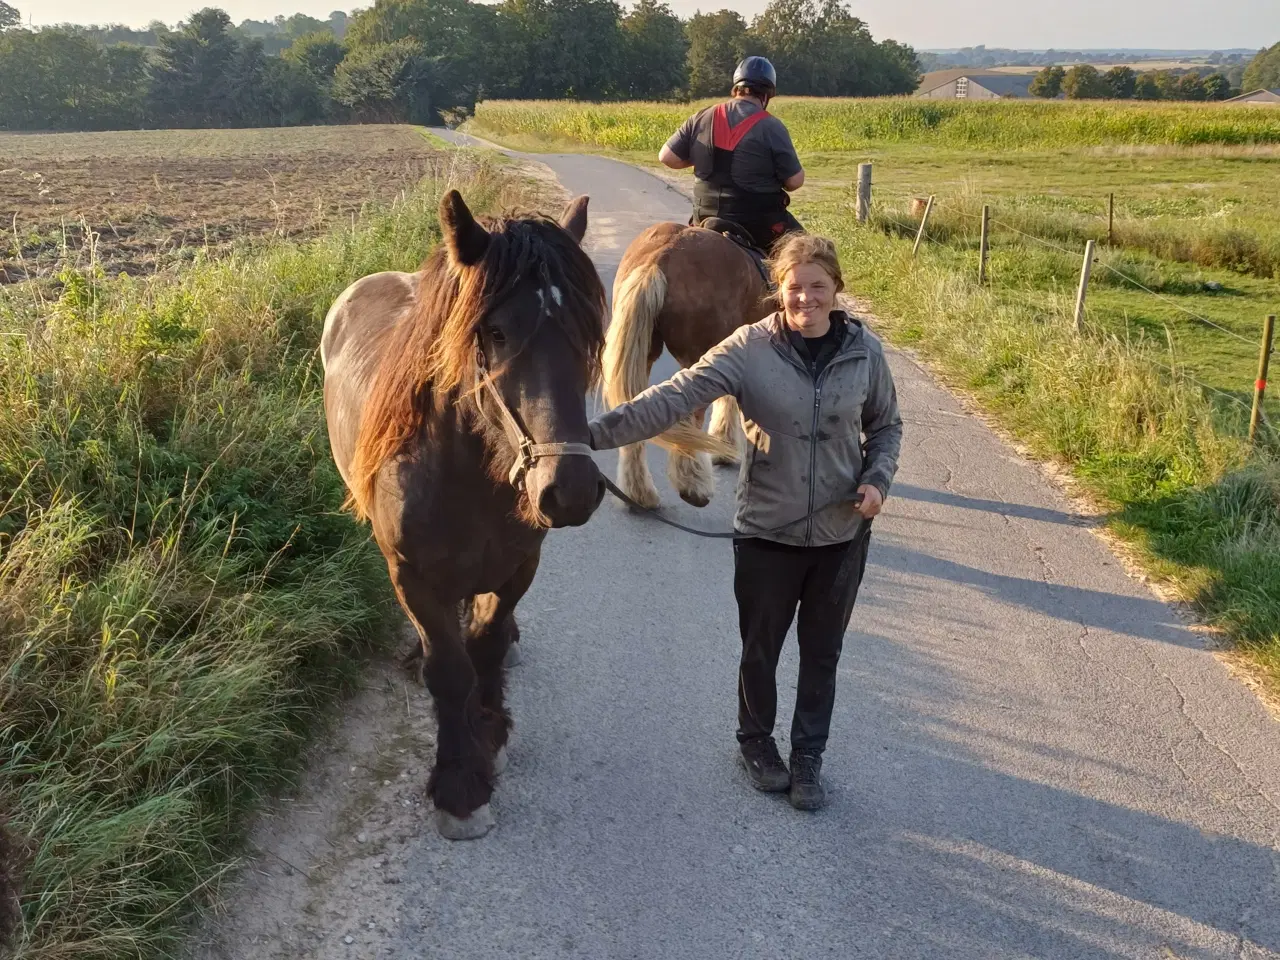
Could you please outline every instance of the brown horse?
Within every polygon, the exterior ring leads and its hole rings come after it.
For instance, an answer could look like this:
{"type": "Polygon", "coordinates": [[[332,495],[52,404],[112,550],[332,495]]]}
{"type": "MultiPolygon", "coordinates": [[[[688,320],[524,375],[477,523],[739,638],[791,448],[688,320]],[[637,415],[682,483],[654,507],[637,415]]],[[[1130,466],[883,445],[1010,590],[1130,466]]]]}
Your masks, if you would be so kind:
{"type": "MultiPolygon", "coordinates": [[[[664,221],[645,230],[626,250],[614,282],[613,310],[604,353],[604,399],[611,408],[631,399],[648,385],[651,369],[665,347],[682,367],[688,367],[740,325],[760,320],[775,308],[760,268],[748,252],[719,232],[664,221]]],[[[686,452],[697,448],[703,413],[699,413],[695,422],[683,423],[656,439],[671,450],[667,474],[683,500],[700,507],[708,503],[715,488],[709,454],[686,452]]],[[[640,443],[622,448],[619,453],[618,484],[635,502],[652,509],[660,500],[640,443]]],[[[734,463],[734,456],[723,449],[740,450],[742,435],[737,403],[729,396],[713,404],[710,434],[721,442],[717,463],[734,463]]]]}
{"type": "Polygon", "coordinates": [[[421,640],[425,681],[435,702],[439,726],[436,761],[427,787],[442,835],[456,840],[481,836],[493,825],[488,803],[503,762],[511,719],[504,702],[502,663],[518,632],[512,612],[534,579],[547,529],[585,524],[604,496],[603,480],[589,454],[585,396],[598,375],[606,301],[598,273],[579,245],[587,226],[587,197],[572,202],[559,223],[538,216],[476,220],[455,190],[443,197],[439,213],[445,240],[416,274],[385,272],[361,278],[338,298],[326,318],[321,348],[326,412],[333,455],[359,515],[370,520],[396,593],[421,640]],[[465,628],[458,617],[459,604],[471,607],[465,628]]]}

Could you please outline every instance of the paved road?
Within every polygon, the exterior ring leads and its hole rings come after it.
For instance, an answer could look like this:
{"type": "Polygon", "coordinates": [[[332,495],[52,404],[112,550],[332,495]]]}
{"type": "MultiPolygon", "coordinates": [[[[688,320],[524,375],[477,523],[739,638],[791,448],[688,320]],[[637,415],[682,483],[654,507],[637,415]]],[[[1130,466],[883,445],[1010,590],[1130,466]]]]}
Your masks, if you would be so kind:
{"type": "MultiPolygon", "coordinates": [[[[878,523],[866,584],[846,644],[826,773],[833,802],[819,815],[797,814],[782,799],[750,792],[733,760],[736,629],[727,545],[690,539],[607,503],[587,527],[551,536],[538,580],[520,612],[528,650],[510,685],[517,726],[509,768],[493,804],[500,826],[485,840],[458,846],[423,829],[408,876],[387,894],[399,900],[402,935],[376,955],[397,958],[705,958],[1280,957],[1280,727],[1165,606],[1134,580],[1046,481],[901,353],[891,356],[907,425],[902,466],[886,516],[878,523]]],[[[629,237],[653,219],[686,217],[685,200],[658,180],[619,163],[583,156],[541,156],[572,192],[591,194],[591,250],[609,275],[629,237]]],[[[728,524],[730,477],[722,472],[718,499],[707,510],[673,509],[710,527],[728,524]]],[[[780,670],[783,716],[788,718],[796,665],[793,643],[780,670]]]]}

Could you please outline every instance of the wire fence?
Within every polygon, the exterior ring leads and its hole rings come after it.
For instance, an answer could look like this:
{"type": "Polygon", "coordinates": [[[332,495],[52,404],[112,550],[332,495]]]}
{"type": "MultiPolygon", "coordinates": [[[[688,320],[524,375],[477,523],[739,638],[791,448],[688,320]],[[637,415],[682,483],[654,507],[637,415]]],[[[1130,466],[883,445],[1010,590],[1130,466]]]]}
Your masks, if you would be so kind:
{"type": "MultiPolygon", "coordinates": [[[[1205,382],[1184,370],[1147,355],[1146,360],[1176,379],[1184,380],[1207,394],[1241,409],[1248,415],[1256,413],[1258,422],[1272,439],[1280,442],[1280,432],[1272,424],[1261,406],[1259,395],[1252,404],[1231,392],[1205,382]]],[[[1236,341],[1257,349],[1258,343],[1143,283],[1137,278],[1116,267],[1103,258],[1095,256],[1094,262],[1119,279],[1198,322],[1236,341]]],[[[1084,254],[1060,243],[1031,233],[1005,220],[987,216],[988,229],[1000,228],[1028,241],[1072,258],[1081,258],[1084,254]]],[[[914,223],[906,222],[890,214],[883,205],[877,205],[874,215],[884,222],[896,227],[907,235],[913,234],[932,245],[945,248],[949,245],[929,235],[927,216],[914,223]]],[[[935,195],[930,202],[930,212],[941,211],[972,221],[982,222],[983,216],[946,201],[939,201],[935,195]]],[[[1043,305],[1017,290],[1003,289],[999,292],[1038,310],[1044,309],[1043,305]]],[[[922,198],[910,196],[890,197],[890,203],[918,203],[922,198]]],[[[1265,380],[1260,380],[1259,385],[1265,387],[1265,380]]],[[[1063,296],[1055,291],[1052,296],[1063,296]]]]}

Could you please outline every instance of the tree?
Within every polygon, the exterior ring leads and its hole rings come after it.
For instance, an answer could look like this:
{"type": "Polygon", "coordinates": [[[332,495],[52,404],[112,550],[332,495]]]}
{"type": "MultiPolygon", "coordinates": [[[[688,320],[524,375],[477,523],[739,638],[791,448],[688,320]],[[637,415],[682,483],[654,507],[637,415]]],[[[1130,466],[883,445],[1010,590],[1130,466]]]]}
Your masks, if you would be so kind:
{"type": "Polygon", "coordinates": [[[22,20],[20,12],[14,7],[2,0],[0,0],[0,30],[4,30],[21,24],[22,20]]]}
{"type": "Polygon", "coordinates": [[[439,107],[471,106],[484,92],[491,71],[505,67],[493,54],[493,43],[495,12],[491,7],[468,0],[376,0],[373,7],[358,12],[348,22],[345,42],[349,50],[410,40],[418,44],[420,63],[431,63],[432,101],[439,107]]]}
{"type": "Polygon", "coordinates": [[[1172,72],[1165,70],[1153,72],[1153,79],[1159,91],[1159,99],[1176,100],[1180,98],[1177,78],[1172,72]]]}
{"type": "Polygon", "coordinates": [[[1178,81],[1177,87],[1180,100],[1201,101],[1206,100],[1207,94],[1203,79],[1198,73],[1190,72],[1183,75],[1178,81]]]}
{"type": "Polygon", "coordinates": [[[177,32],[159,37],[150,88],[150,111],[157,122],[186,127],[216,127],[278,125],[298,116],[301,110],[286,103],[300,96],[297,86],[301,73],[288,73],[289,67],[281,68],[279,58],[267,57],[262,38],[250,37],[232,28],[229,16],[220,9],[206,8],[193,15],[177,32]]]}
{"type": "Polygon", "coordinates": [[[1115,66],[1104,75],[1104,79],[1110,90],[1111,97],[1118,99],[1130,99],[1134,97],[1137,79],[1137,73],[1131,68],[1127,66],[1115,66]]]}
{"type": "Polygon", "coordinates": [[[422,48],[415,40],[405,38],[389,43],[363,44],[353,48],[336,70],[333,87],[333,98],[350,111],[353,119],[378,122],[425,122],[432,118],[433,105],[431,101],[431,65],[422,48]]]}
{"type": "Polygon", "coordinates": [[[1037,73],[1033,79],[1028,89],[1033,96],[1049,99],[1056,99],[1061,95],[1063,83],[1066,73],[1062,66],[1047,66],[1037,73]]]}
{"type": "Polygon", "coordinates": [[[1215,73],[1203,79],[1207,99],[1211,101],[1221,101],[1229,98],[1232,93],[1232,86],[1230,81],[1223,73],[1215,73]]]}
{"type": "Polygon", "coordinates": [[[685,24],[685,33],[689,44],[687,58],[689,94],[694,97],[704,97],[727,93],[730,87],[734,68],[746,53],[747,24],[737,11],[725,9],[712,14],[696,14],[685,24]]]}
{"type": "Polygon", "coordinates": [[[506,19],[502,32],[503,43],[524,51],[522,75],[519,80],[520,96],[598,100],[614,95],[619,86],[623,44],[620,27],[621,10],[614,0],[507,0],[499,11],[506,19]]]}
{"type": "Polygon", "coordinates": [[[316,32],[299,37],[282,54],[283,58],[297,64],[308,75],[318,88],[327,89],[331,83],[338,66],[346,54],[345,47],[329,32],[316,32]]]}
{"type": "Polygon", "coordinates": [[[1242,89],[1248,92],[1259,89],[1273,89],[1280,88],[1280,42],[1262,51],[1257,54],[1245,69],[1242,79],[1242,89]]]}
{"type": "Polygon", "coordinates": [[[639,0],[635,8],[622,20],[621,27],[625,69],[619,83],[619,92],[632,99],[668,98],[687,86],[686,64],[688,47],[683,24],[667,5],[656,0],[639,0]]]}
{"type": "Polygon", "coordinates": [[[1066,73],[1063,82],[1063,91],[1068,99],[1106,99],[1110,94],[1110,88],[1097,69],[1091,65],[1083,64],[1074,67],[1066,73]]]}
{"type": "Polygon", "coordinates": [[[326,32],[330,29],[328,23],[303,14],[298,13],[286,18],[280,16],[276,17],[274,22],[278,31],[291,41],[296,40],[305,35],[320,32],[326,32]]]}
{"type": "Polygon", "coordinates": [[[0,128],[74,130],[134,126],[141,120],[147,80],[145,51],[138,47],[120,46],[104,48],[85,35],[56,28],[32,32],[13,30],[0,34],[0,87],[5,93],[0,99],[0,128]]]}
{"type": "Polygon", "coordinates": [[[911,93],[919,82],[919,63],[912,48],[892,41],[876,44],[865,22],[854,16],[844,0],[772,0],[748,33],[747,53],[763,53],[773,61],[779,76],[779,89],[787,94],[825,96],[865,96],[911,93]]]}
{"type": "Polygon", "coordinates": [[[1135,82],[1134,97],[1140,100],[1158,100],[1162,98],[1162,91],[1157,78],[1153,72],[1145,72],[1138,75],[1135,82]]]}

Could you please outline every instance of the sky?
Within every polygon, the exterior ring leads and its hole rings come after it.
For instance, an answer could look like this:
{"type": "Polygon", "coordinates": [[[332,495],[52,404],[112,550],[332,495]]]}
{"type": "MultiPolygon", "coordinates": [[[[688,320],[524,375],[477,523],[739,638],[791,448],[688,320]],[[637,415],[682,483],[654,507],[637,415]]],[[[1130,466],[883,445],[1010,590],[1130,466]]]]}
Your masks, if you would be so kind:
{"type": "MultiPolygon", "coordinates": [[[[892,38],[922,49],[978,45],[1032,49],[1092,49],[1118,47],[1213,49],[1242,47],[1254,49],[1280,42],[1280,0],[1236,0],[1220,4],[1194,0],[1077,0],[1070,4],[1036,4],[1013,0],[851,0],[854,13],[868,23],[876,39],[892,38]]],[[[82,23],[118,22],[137,26],[157,18],[171,23],[203,5],[216,5],[226,9],[236,22],[301,12],[324,19],[333,9],[344,9],[341,0],[230,0],[186,3],[169,0],[7,0],[37,24],[67,21],[82,23]]],[[[667,0],[681,17],[731,6],[749,19],[764,7],[766,0],[667,0]]]]}

